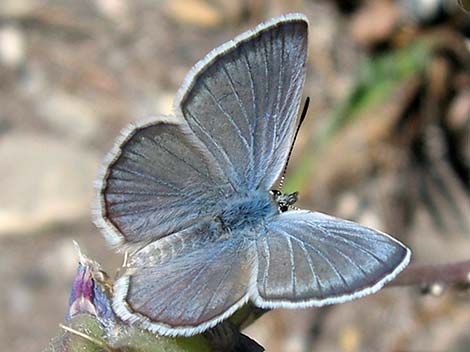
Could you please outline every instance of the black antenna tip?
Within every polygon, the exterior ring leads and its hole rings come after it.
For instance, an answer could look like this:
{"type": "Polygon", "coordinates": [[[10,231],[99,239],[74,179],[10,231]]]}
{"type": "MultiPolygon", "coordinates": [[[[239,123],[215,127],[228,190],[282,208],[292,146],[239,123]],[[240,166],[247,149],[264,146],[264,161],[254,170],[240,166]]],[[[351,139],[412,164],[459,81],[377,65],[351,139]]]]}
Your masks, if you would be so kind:
{"type": "Polygon", "coordinates": [[[293,148],[298,134],[301,126],[306,116],[308,110],[310,99],[307,95],[302,112],[300,116],[299,123],[295,132],[293,140],[287,157],[286,163],[284,167],[280,181],[278,188],[282,190],[283,183],[284,185],[285,176],[290,158],[292,153],[293,148]]]}

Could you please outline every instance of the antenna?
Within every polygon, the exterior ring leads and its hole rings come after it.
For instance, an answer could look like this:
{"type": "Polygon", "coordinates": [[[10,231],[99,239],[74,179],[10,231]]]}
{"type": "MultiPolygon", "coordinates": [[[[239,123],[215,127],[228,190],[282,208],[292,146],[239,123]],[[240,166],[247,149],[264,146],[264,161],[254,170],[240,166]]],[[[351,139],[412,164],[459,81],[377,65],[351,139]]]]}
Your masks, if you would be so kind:
{"type": "Polygon", "coordinates": [[[284,168],[282,172],[281,177],[278,188],[281,190],[283,186],[288,165],[293,149],[295,142],[299,132],[301,126],[306,116],[309,104],[310,99],[308,96],[304,104],[304,107],[300,116],[299,123],[296,130],[287,158],[284,168]]]}

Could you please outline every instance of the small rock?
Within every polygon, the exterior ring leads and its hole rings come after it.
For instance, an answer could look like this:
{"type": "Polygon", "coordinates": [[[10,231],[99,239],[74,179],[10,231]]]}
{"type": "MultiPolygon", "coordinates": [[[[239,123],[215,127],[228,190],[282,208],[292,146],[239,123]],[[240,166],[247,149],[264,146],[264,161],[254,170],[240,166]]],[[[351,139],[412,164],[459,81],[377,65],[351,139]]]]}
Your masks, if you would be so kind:
{"type": "Polygon", "coordinates": [[[0,8],[0,17],[9,18],[23,18],[31,15],[41,4],[42,0],[2,0],[0,8]]]}
{"type": "Polygon", "coordinates": [[[17,315],[25,315],[33,310],[34,306],[34,302],[33,291],[25,289],[24,285],[14,282],[4,293],[4,299],[9,311],[13,312],[17,315]]]}
{"type": "Polygon", "coordinates": [[[125,0],[95,0],[95,5],[101,14],[116,24],[120,29],[125,30],[130,30],[132,27],[132,22],[130,16],[130,5],[132,3],[125,0]]]}
{"type": "Polygon", "coordinates": [[[357,12],[352,21],[352,34],[355,42],[362,46],[371,46],[386,41],[397,27],[400,15],[399,10],[396,4],[388,1],[381,0],[368,2],[367,5],[357,12]]]}
{"type": "Polygon", "coordinates": [[[80,99],[74,96],[59,92],[54,92],[50,95],[40,99],[38,106],[39,115],[48,125],[53,131],[63,135],[68,138],[70,138],[85,142],[92,140],[99,132],[99,119],[96,113],[87,102],[80,99]]]}
{"type": "Polygon", "coordinates": [[[109,18],[114,20],[121,19],[127,17],[129,10],[129,3],[123,0],[96,0],[95,4],[102,14],[109,18]]]}
{"type": "Polygon", "coordinates": [[[293,333],[286,337],[286,338],[283,344],[284,345],[284,349],[285,351],[298,352],[305,351],[306,349],[306,345],[305,341],[306,341],[305,337],[300,334],[297,334],[293,333]]]}
{"type": "Polygon", "coordinates": [[[350,324],[352,325],[347,325],[342,328],[339,332],[338,340],[342,351],[359,351],[359,347],[361,344],[361,340],[362,336],[357,326],[350,324]]]}
{"type": "Polygon", "coordinates": [[[150,90],[139,97],[134,99],[132,103],[131,115],[136,117],[136,119],[149,118],[147,117],[153,116],[170,115],[174,114],[173,110],[174,92],[158,92],[150,90]]]}
{"type": "Polygon", "coordinates": [[[362,213],[357,221],[361,224],[368,227],[378,229],[384,229],[384,225],[378,214],[373,211],[369,209],[368,209],[362,213]]]}
{"type": "Polygon", "coordinates": [[[95,154],[57,140],[36,135],[12,133],[0,140],[0,183],[2,187],[0,194],[0,237],[12,234],[30,234],[40,230],[46,226],[57,223],[72,222],[89,217],[94,192],[92,184],[97,172],[100,158],[95,154]]]}
{"type": "Polygon", "coordinates": [[[360,209],[360,202],[359,197],[355,194],[351,192],[346,192],[339,198],[337,207],[336,212],[339,217],[347,219],[353,219],[360,209]]]}
{"type": "Polygon", "coordinates": [[[60,283],[73,278],[77,269],[77,264],[79,259],[79,255],[77,249],[70,238],[61,238],[52,243],[45,252],[41,254],[40,262],[38,264],[39,268],[45,273],[48,273],[50,278],[60,283]]]}
{"type": "Polygon", "coordinates": [[[222,12],[214,6],[211,6],[208,2],[200,0],[174,0],[166,2],[165,11],[168,16],[177,21],[187,25],[195,25],[203,27],[213,27],[221,24],[223,20],[223,16],[222,12]]]}
{"type": "Polygon", "coordinates": [[[449,110],[449,114],[445,118],[448,126],[452,131],[456,131],[460,129],[465,129],[466,124],[470,123],[470,89],[466,89],[458,93],[451,103],[449,110]]]}
{"type": "Polygon", "coordinates": [[[25,38],[23,33],[18,27],[11,25],[0,28],[0,64],[1,64],[10,68],[15,68],[19,66],[24,63],[26,55],[26,49],[25,38]]]}

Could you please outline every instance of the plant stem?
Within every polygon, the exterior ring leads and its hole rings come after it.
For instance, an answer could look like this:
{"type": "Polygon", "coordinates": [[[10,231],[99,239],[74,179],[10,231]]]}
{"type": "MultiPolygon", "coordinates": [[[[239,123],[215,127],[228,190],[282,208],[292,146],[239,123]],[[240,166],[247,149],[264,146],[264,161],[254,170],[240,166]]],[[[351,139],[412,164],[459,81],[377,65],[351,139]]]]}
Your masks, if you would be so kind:
{"type": "Polygon", "coordinates": [[[418,285],[424,287],[429,287],[435,285],[447,286],[448,287],[466,288],[470,287],[470,260],[451,263],[437,264],[412,264],[410,265],[392,281],[387,286],[409,286],[418,285]]]}

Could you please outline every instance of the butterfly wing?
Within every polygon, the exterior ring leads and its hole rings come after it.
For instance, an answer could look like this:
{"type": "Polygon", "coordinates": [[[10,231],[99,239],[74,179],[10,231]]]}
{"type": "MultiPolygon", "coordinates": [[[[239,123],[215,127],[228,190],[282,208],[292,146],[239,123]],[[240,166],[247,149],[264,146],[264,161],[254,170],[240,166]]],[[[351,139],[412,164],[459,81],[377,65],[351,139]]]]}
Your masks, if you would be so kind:
{"type": "Polygon", "coordinates": [[[305,65],[307,54],[307,20],[303,15],[295,14],[277,18],[263,24],[214,50],[209,54],[192,69],[178,93],[175,103],[175,110],[180,111],[197,137],[203,142],[222,168],[227,178],[238,191],[261,189],[265,190],[271,187],[281,172],[291,145],[305,77],[305,65]]]}
{"type": "Polygon", "coordinates": [[[219,226],[205,224],[195,226],[152,243],[131,256],[127,273],[117,281],[117,288],[113,303],[114,310],[124,320],[163,335],[193,335],[204,331],[230,316],[248,300],[248,289],[256,259],[255,248],[241,237],[223,231],[219,226]]]}
{"type": "Polygon", "coordinates": [[[137,125],[133,125],[125,130],[108,157],[99,179],[97,207],[95,213],[95,223],[103,229],[110,244],[135,243],[149,242],[185,228],[197,221],[203,221],[205,217],[212,217],[216,210],[216,200],[222,198],[230,191],[230,187],[217,165],[185,124],[180,124],[176,118],[167,117],[144,121],[137,125]]]}
{"type": "Polygon", "coordinates": [[[111,244],[149,242],[185,228],[191,224],[214,216],[217,212],[217,200],[236,192],[259,188],[268,190],[281,171],[291,142],[304,79],[307,48],[307,21],[302,15],[288,15],[265,23],[216,49],[197,65],[188,76],[178,94],[175,105],[177,113],[182,113],[188,123],[184,124],[176,118],[153,119],[127,129],[110,154],[98,182],[98,200],[95,212],[95,223],[102,229],[111,244]]]}
{"type": "Polygon", "coordinates": [[[289,211],[279,215],[268,225],[267,234],[258,238],[257,244],[258,262],[257,289],[253,299],[255,304],[263,308],[291,307],[290,308],[318,306],[344,302],[375,292],[392,279],[408,264],[411,254],[410,250],[390,236],[352,222],[332,217],[321,213],[304,211],[289,211]]]}

